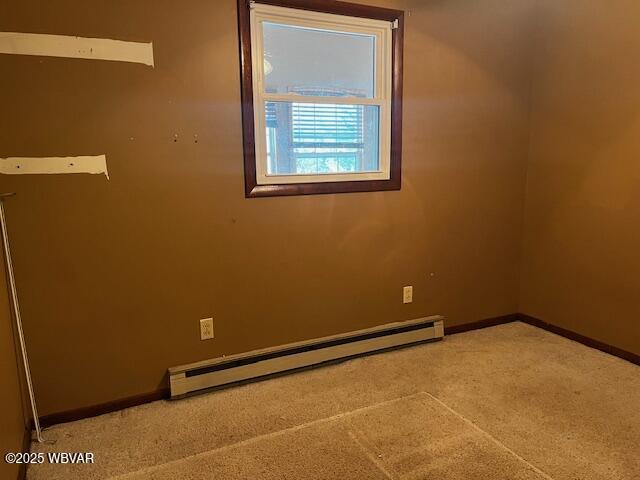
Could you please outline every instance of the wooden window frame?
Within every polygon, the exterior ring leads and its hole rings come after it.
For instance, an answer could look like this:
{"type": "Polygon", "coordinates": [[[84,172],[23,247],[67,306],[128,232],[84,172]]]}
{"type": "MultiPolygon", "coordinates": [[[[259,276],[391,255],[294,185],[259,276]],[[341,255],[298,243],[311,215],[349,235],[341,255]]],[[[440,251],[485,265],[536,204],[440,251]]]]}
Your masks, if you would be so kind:
{"type": "Polygon", "coordinates": [[[400,190],[401,186],[403,58],[404,11],[331,0],[260,0],[255,3],[302,10],[393,22],[398,22],[392,31],[391,100],[391,130],[389,179],[303,183],[287,183],[268,185],[261,185],[257,183],[253,81],[252,64],[251,27],[250,22],[251,0],[238,0],[238,22],[240,43],[241,91],[245,184],[245,194],[246,198],[340,193],[400,190]]]}

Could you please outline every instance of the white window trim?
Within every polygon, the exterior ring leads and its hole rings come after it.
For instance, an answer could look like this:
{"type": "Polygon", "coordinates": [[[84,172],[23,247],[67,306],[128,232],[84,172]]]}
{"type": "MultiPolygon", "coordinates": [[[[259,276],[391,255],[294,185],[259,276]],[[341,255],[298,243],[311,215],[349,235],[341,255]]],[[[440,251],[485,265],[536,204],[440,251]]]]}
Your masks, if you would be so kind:
{"type": "Polygon", "coordinates": [[[256,180],[258,185],[384,180],[390,180],[391,146],[392,53],[392,36],[393,22],[353,17],[252,3],[250,16],[254,121],[255,135],[256,180]],[[284,101],[300,103],[369,105],[378,105],[380,110],[379,127],[379,171],[374,172],[317,174],[268,175],[267,170],[267,159],[265,113],[265,101],[284,101]],[[371,35],[376,37],[375,79],[374,98],[344,97],[315,97],[292,94],[265,94],[263,36],[263,22],[274,23],[325,30],[371,35]]]}

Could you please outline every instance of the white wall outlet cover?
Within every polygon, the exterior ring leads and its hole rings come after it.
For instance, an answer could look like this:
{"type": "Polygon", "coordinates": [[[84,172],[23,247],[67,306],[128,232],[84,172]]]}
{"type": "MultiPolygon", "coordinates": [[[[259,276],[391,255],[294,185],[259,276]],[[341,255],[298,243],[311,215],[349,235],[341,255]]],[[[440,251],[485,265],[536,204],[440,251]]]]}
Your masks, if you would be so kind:
{"type": "Polygon", "coordinates": [[[407,304],[408,303],[412,303],[413,291],[413,287],[411,286],[406,286],[404,287],[403,288],[403,303],[407,304]]]}
{"type": "Polygon", "coordinates": [[[200,332],[201,340],[213,339],[214,337],[213,318],[209,318],[205,319],[200,319],[200,332]]]}

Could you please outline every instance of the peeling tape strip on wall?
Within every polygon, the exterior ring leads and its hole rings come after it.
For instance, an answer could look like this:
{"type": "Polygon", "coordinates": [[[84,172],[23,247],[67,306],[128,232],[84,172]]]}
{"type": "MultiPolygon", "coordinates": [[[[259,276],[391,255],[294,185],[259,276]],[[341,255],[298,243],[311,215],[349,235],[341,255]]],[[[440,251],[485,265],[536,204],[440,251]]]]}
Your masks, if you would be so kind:
{"type": "Polygon", "coordinates": [[[152,43],[145,43],[106,39],[47,34],[7,32],[0,32],[0,53],[9,54],[45,56],[119,61],[145,64],[154,67],[153,48],[152,43]]]}
{"type": "Polygon", "coordinates": [[[98,156],[58,157],[42,157],[32,158],[20,157],[0,158],[0,174],[67,174],[76,173],[103,174],[109,179],[106,160],[106,155],[100,155],[98,156]]]}

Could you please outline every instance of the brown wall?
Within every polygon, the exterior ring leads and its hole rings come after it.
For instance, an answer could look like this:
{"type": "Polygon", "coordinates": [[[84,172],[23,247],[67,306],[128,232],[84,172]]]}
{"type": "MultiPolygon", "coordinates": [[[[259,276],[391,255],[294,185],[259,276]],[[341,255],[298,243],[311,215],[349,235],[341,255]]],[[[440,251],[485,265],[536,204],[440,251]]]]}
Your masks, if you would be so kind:
{"type": "Polygon", "coordinates": [[[13,326],[5,273],[5,266],[2,247],[0,247],[0,456],[0,479],[14,479],[18,477],[18,466],[9,464],[4,461],[4,455],[8,452],[21,452],[25,435],[25,424],[20,381],[14,338],[13,326]]]}
{"type": "Polygon", "coordinates": [[[638,19],[640,15],[640,3],[635,0],[540,0],[532,101],[532,132],[530,165],[528,174],[525,249],[523,268],[521,311],[546,321],[632,352],[640,353],[640,78],[638,19]]]}
{"type": "Polygon", "coordinates": [[[235,0],[154,1],[127,1],[69,0],[49,2],[31,0],[0,7],[0,30],[39,32],[153,41],[157,67],[112,62],[0,55],[2,105],[13,117],[0,131],[0,157],[107,154],[111,180],[94,175],[0,177],[1,189],[18,192],[8,211],[36,391],[42,415],[152,391],[163,384],[166,367],[232,353],[434,314],[444,314],[450,326],[517,311],[529,115],[528,1],[366,1],[411,11],[406,27],[403,180],[402,191],[250,200],[244,199],[235,0]],[[199,341],[198,319],[214,315],[216,339],[199,341]],[[402,285],[414,285],[414,304],[402,305],[402,285]]]}

